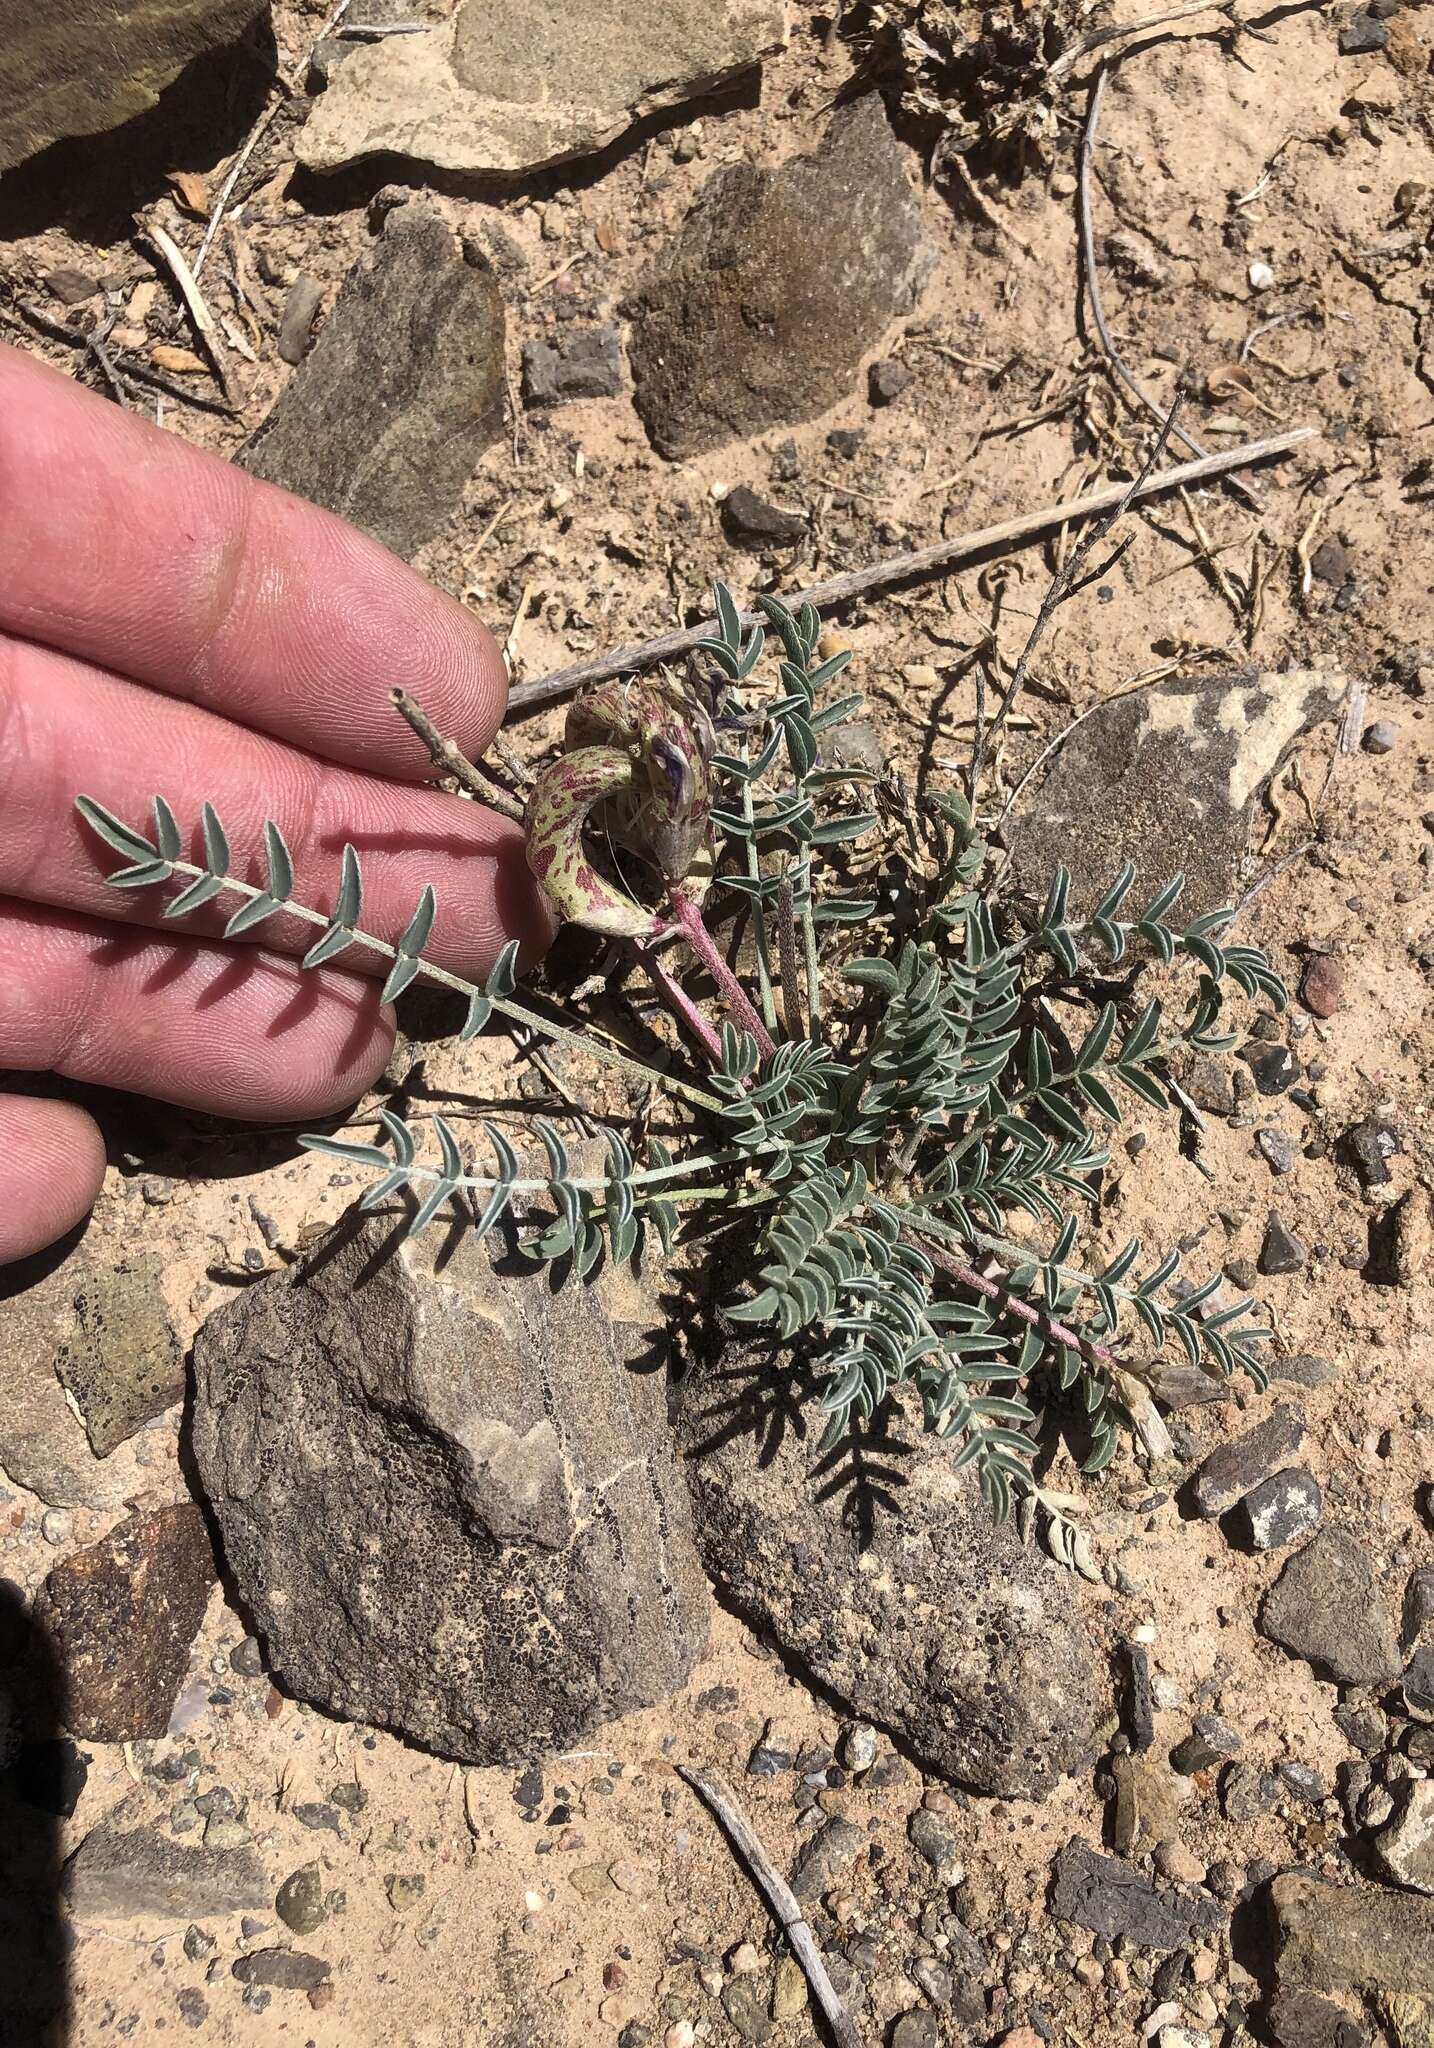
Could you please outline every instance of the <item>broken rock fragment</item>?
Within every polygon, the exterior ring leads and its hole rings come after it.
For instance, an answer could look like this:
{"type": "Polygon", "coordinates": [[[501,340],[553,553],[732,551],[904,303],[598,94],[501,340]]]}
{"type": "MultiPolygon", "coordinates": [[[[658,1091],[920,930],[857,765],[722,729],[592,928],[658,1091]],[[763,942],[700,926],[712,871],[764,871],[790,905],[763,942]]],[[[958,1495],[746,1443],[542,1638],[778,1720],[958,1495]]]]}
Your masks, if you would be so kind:
{"type": "Polygon", "coordinates": [[[75,1735],[112,1743],[163,1736],[217,1575],[202,1511],[188,1502],[131,1515],[101,1541],[72,1555],[52,1571],[46,1585],[44,1619],[54,1638],[60,1687],[59,1718],[75,1735]]]}
{"type": "Polygon", "coordinates": [[[90,1832],[65,1867],[64,1893],[72,1917],[83,1920],[158,1920],[182,1924],[208,1916],[267,1908],[273,1901],[266,1871],[252,1846],[219,1849],[206,1845],[192,1849],[174,1841],[156,1827],[139,1823],[143,1795],[134,1795],[90,1832]]]}
{"type": "Polygon", "coordinates": [[[298,140],[298,159],[313,171],[330,172],[375,155],[393,155],[468,175],[523,173],[602,149],[643,117],[725,85],[781,48],[785,35],[785,0],[666,0],[657,8],[637,0],[584,0],[581,6],[557,7],[528,0],[463,0],[450,21],[425,33],[391,37],[354,51],[335,67],[298,140]]]}
{"type": "Polygon", "coordinates": [[[855,387],[863,358],[894,320],[912,309],[935,259],[907,175],[907,160],[887,121],[881,101],[874,93],[837,113],[816,152],[771,169],[743,162],[722,168],[709,180],[671,247],[639,282],[628,309],[635,323],[630,347],[637,408],[659,452],[678,458],[823,414],[855,387]]]}
{"type": "Polygon", "coordinates": [[[389,213],[376,251],[351,271],[316,341],[239,460],[250,472],[344,516],[402,556],[410,556],[446,522],[485,447],[501,432],[504,416],[503,309],[494,277],[469,244],[462,248],[437,212],[412,202],[389,213]]]}
{"type": "Polygon", "coordinates": [[[1066,1773],[1089,1763],[1114,1712],[1112,1676],[1082,1584],[1021,1543],[1011,1527],[994,1528],[969,1472],[954,1469],[948,1445],[922,1431],[896,1395],[886,1435],[865,1454],[882,1473],[899,1473],[899,1506],[873,1499],[867,1529],[856,1475],[847,1485],[814,1459],[809,1441],[773,1426],[763,1403],[764,1367],[738,1377],[739,1352],[732,1346],[719,1375],[697,1368],[683,1382],[677,1424],[693,1495],[699,1544],[713,1579],[740,1613],[859,1718],[892,1732],[944,1776],[986,1793],[1041,1798],[1066,1773]]]}
{"type": "Polygon", "coordinates": [[[1025,892],[1043,896],[1055,866],[1065,864],[1072,872],[1071,902],[1075,912],[1089,914],[1128,858],[1137,868],[1137,886],[1123,915],[1132,919],[1160,886],[1179,872],[1188,878],[1172,920],[1183,920],[1237,901],[1261,793],[1295,741],[1336,710],[1343,688],[1338,675],[1294,670],[1174,678],[1154,689],[1112,701],[1078,727],[1060,749],[1048,774],[1027,792],[1011,821],[1013,865],[1025,892]]]}
{"type": "Polygon", "coordinates": [[[1376,1580],[1373,1561],[1366,1545],[1349,1529],[1326,1527],[1290,1559],[1266,1597],[1257,1623],[1262,1633],[1339,1684],[1386,1685],[1401,1675],[1402,1663],[1395,1617],[1376,1580]]]}
{"type": "Polygon", "coordinates": [[[1291,1870],[1272,1880],[1269,1890],[1276,1969],[1280,1987],[1298,1986],[1321,1992],[1361,1989],[1373,1992],[1434,1994],[1434,1898],[1360,1883],[1336,1887],[1291,1870]]]}
{"type": "Polygon", "coordinates": [[[1159,1891],[1130,1866],[1114,1858],[1099,1855],[1078,1839],[1070,1840],[1055,1861],[1050,1902],[1051,1914],[1112,1940],[1122,1936],[1136,1946],[1164,1950],[1186,1947],[1219,1927],[1225,1915],[1211,1898],[1188,1898],[1174,1891],[1159,1891]]]}
{"type": "Polygon", "coordinates": [[[1304,1434],[1304,1419],[1292,1405],[1280,1403],[1251,1430],[1212,1451],[1199,1466],[1190,1484],[1198,1514],[1209,1519],[1223,1514],[1243,1496],[1278,1469],[1301,1444],[1304,1434]]]}
{"type": "Polygon", "coordinates": [[[63,0],[62,6],[20,3],[3,9],[3,62],[0,66],[0,173],[62,138],[100,134],[148,110],[194,58],[237,41],[266,6],[268,0],[125,0],[63,0]]]}

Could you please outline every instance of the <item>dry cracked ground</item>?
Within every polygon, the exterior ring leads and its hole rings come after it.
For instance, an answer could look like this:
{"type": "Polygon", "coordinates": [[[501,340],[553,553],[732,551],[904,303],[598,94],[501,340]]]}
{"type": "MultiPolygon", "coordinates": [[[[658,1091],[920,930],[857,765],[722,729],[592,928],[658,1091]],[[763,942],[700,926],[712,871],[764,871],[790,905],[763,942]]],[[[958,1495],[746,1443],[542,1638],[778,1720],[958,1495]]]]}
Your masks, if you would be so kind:
{"type": "MultiPolygon", "coordinates": [[[[894,1424],[872,1455],[893,1482],[825,1487],[798,1426],[650,1368],[652,1299],[611,1289],[580,1303],[328,1233],[357,1183],[276,1133],[105,1098],[112,1167],[90,1227],[0,1294],[0,2042],[299,2041],[325,2048],[811,2043],[828,2038],[760,1897],[677,1767],[722,1771],[799,1898],[864,2042],[1427,2048],[1434,2039],[1434,1313],[1430,1210],[1434,357],[1430,326],[1434,8],[1224,6],[1108,38],[1137,8],[996,12],[911,0],[813,14],[766,0],[545,8],[533,0],[353,0],[341,18],[285,2],[155,0],[125,17],[82,3],[13,13],[0,96],[0,314],[8,338],[165,426],[353,517],[490,622],[520,683],[698,616],[709,579],[784,592],[1133,476],[1153,426],[1116,375],[1082,287],[1080,145],[1087,135],[1092,273],[1124,368],[1206,450],[1308,426],[1289,459],[1131,512],[1124,553],[1055,616],[983,790],[1020,888],[1066,858],[1088,903],[1130,850],[1152,883],[1182,865],[1207,901],[1233,898],[1298,995],[1287,1015],[1255,1014],[1237,1058],[1190,1069],[1181,1125],[1127,1120],[1104,1184],[1101,1231],[1172,1247],[1261,1300],[1275,1333],[1270,1389],[1170,1385],[1173,1460],[1151,1470],[1127,1450],[1083,1492],[1098,1584],[990,1535],[960,1482],[894,1424]],[[214,326],[198,334],[147,229],[159,224],[196,270],[214,326]]],[[[912,802],[955,783],[1073,531],[1058,529],[842,611],[881,752],[912,802]]],[[[539,1064],[492,1037],[455,1051],[417,1006],[376,1098],[417,1113],[604,1099],[566,1054],[539,1064]]],[[[545,758],[562,721],[557,708],[510,724],[519,756],[545,758]]],[[[571,990],[594,966],[559,949],[548,985],[571,990]]]]}

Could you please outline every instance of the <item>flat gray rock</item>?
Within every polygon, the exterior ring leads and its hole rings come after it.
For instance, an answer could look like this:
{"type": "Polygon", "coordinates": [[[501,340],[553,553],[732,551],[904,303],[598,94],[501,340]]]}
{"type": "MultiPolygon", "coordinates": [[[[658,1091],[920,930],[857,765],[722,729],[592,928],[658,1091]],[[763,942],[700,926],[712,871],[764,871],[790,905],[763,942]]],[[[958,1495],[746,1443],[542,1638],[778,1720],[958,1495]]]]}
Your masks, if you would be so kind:
{"type": "Polygon", "coordinates": [[[1091,1757],[1114,1714],[1112,1680],[1084,1585],[992,1523],[969,1472],[953,1471],[951,1447],[919,1431],[895,1399],[891,1435],[862,1454],[874,1493],[850,1485],[851,1467],[815,1457],[813,1437],[799,1435],[762,1396],[773,1368],[754,1357],[749,1373],[734,1343],[717,1372],[697,1366],[681,1388],[677,1424],[693,1495],[699,1544],[714,1582],[744,1617],[861,1719],[889,1730],[941,1775],[988,1793],[1040,1797],[1091,1757]]]}
{"type": "Polygon", "coordinates": [[[470,244],[462,248],[438,213],[412,202],[389,213],[377,250],[351,271],[313,346],[238,460],[250,472],[349,519],[401,556],[409,557],[446,523],[483,451],[502,430],[504,415],[504,313],[496,281],[470,244]]]}
{"type": "Polygon", "coordinates": [[[95,1455],[102,1458],[183,1397],[185,1382],[183,1352],[171,1322],[158,1271],[147,1265],[90,1268],[75,1291],[75,1332],[57,1353],[56,1366],[82,1417],[95,1455]]]}
{"type": "Polygon", "coordinates": [[[11,1267],[0,1276],[0,1462],[3,1473],[53,1506],[115,1507],[136,1489],[132,1461],[97,1457],[58,1374],[63,1368],[93,1404],[89,1418],[97,1440],[111,1448],[129,1429],[179,1396],[183,1379],[171,1380],[171,1363],[155,1340],[154,1304],[141,1312],[137,1301],[148,1289],[141,1281],[130,1304],[136,1311],[132,1324],[122,1308],[114,1349],[107,1344],[108,1318],[82,1323],[78,1300],[102,1304],[115,1269],[94,1261],[82,1245],[51,1270],[43,1258],[11,1267]]]}
{"type": "Polygon", "coordinates": [[[145,112],[196,57],[236,41],[269,3],[264,0],[106,0],[0,0],[0,173],[60,139],[101,133],[145,112]]]}
{"type": "Polygon", "coordinates": [[[1209,1898],[1191,1898],[1172,1890],[1160,1891],[1132,1867],[1114,1858],[1099,1855],[1078,1839],[1071,1839],[1055,1860],[1050,1901],[1051,1914],[1112,1940],[1122,1936],[1137,1946],[1165,1950],[1185,1947],[1218,1929],[1225,1917],[1219,1905],[1209,1898]]]}
{"type": "Polygon", "coordinates": [[[1215,1449],[1202,1462],[1191,1479],[1192,1495],[1201,1517],[1210,1518],[1222,1515],[1244,1495],[1286,1463],[1304,1440],[1304,1420],[1297,1408],[1282,1402],[1250,1430],[1215,1449]]]}
{"type": "Polygon", "coordinates": [[[647,115],[679,104],[732,80],[781,48],[785,38],[785,0],[665,0],[657,7],[640,0],[583,0],[582,7],[555,7],[537,0],[463,0],[451,21],[424,34],[389,38],[355,51],[336,68],[297,142],[299,160],[312,170],[327,172],[381,153],[470,175],[523,173],[599,150],[647,115]]]}
{"type": "Polygon", "coordinates": [[[1265,1598],[1257,1623],[1262,1633],[1339,1684],[1384,1685],[1400,1677],[1402,1662],[1395,1613],[1376,1582],[1371,1554],[1359,1538],[1345,1528],[1323,1528],[1287,1564],[1265,1598]]]}
{"type": "Polygon", "coordinates": [[[71,1917],[84,1920],[162,1920],[182,1924],[214,1915],[271,1908],[272,1886],[254,1848],[184,1847],[151,1826],[125,1824],[132,1802],[126,1802],[88,1835],[66,1865],[63,1890],[71,1917]]]}
{"type": "Polygon", "coordinates": [[[1122,914],[1131,919],[1168,879],[1183,871],[1188,881],[1173,918],[1188,918],[1236,901],[1245,872],[1255,814],[1263,790],[1297,738],[1332,715],[1343,693],[1343,678],[1319,672],[1294,670],[1285,673],[1248,671],[1210,678],[1181,678],[1114,700],[1083,722],[1061,746],[1048,773],[1026,793],[1007,827],[1015,874],[1024,894],[1043,898],[1057,864],[1072,871],[1072,914],[1091,912],[1128,858],[1137,870],[1136,890],[1122,914]]]}
{"type": "Polygon", "coordinates": [[[907,173],[908,158],[890,129],[880,98],[873,93],[836,114],[817,151],[771,170],[743,162],[719,169],[709,180],[671,247],[640,281],[627,308],[634,322],[630,348],[636,405],[655,445],[665,456],[682,457],[778,426],[811,419],[829,409],[856,386],[862,360],[894,320],[911,311],[935,259],[907,173]]]}
{"type": "Polygon", "coordinates": [[[1413,1892],[1384,1889],[1362,1883],[1335,1887],[1293,1871],[1274,1878],[1269,1888],[1277,1977],[1282,1989],[1291,1985],[1322,1992],[1358,1989],[1377,1992],[1434,1994],[1434,1899],[1413,1892]]]}
{"type": "Polygon", "coordinates": [[[661,1318],[628,1272],[554,1293],[548,1273],[494,1275],[488,1244],[464,1232],[438,1272],[446,1234],[438,1228],[389,1252],[397,1214],[344,1223],[304,1267],[263,1281],[208,1319],[195,1344],[194,1454],[233,1576],[282,1683],[330,1713],[392,1729],[445,1755],[480,1764],[508,1763],[576,1745],[617,1715],[661,1701],[682,1685],[705,1645],[709,1609],[683,1481],[668,1433],[662,1375],[634,1369],[661,1318]]]}
{"type": "Polygon", "coordinates": [[[576,332],[552,342],[535,339],[525,343],[523,350],[524,403],[531,409],[586,399],[616,397],[622,386],[622,356],[620,336],[613,327],[576,332]]]}

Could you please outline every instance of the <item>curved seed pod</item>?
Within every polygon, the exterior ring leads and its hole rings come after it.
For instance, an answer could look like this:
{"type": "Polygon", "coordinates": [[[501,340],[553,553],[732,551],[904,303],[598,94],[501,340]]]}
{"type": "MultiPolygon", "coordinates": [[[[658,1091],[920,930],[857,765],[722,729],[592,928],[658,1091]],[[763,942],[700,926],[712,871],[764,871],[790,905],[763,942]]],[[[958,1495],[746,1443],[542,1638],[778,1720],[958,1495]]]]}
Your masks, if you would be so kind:
{"type": "Polygon", "coordinates": [[[650,858],[670,883],[686,876],[710,841],[710,761],[714,746],[713,722],[703,705],[673,677],[607,683],[585,694],[569,708],[564,739],[570,751],[596,745],[624,749],[632,756],[636,773],[628,801],[614,808],[607,822],[615,837],[650,858]]]}
{"type": "Polygon", "coordinates": [[[558,910],[574,923],[615,936],[645,937],[659,929],[659,919],[598,873],[583,848],[582,833],[590,813],[597,804],[632,790],[637,770],[630,756],[616,748],[591,746],[565,754],[537,777],[525,814],[527,857],[532,871],[558,910]]]}
{"type": "Polygon", "coordinates": [[[615,680],[598,685],[575,698],[569,708],[565,722],[564,745],[569,752],[596,744],[630,749],[638,745],[638,731],[631,701],[643,685],[615,680]]]}

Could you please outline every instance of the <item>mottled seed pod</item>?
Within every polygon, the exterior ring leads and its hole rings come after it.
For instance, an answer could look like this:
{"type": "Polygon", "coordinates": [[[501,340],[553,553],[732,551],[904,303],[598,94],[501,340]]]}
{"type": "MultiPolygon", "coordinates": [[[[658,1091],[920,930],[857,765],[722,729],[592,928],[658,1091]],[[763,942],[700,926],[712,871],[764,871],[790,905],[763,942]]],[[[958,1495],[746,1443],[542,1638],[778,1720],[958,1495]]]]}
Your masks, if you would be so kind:
{"type": "Polygon", "coordinates": [[[659,930],[664,922],[598,873],[583,848],[582,835],[594,811],[602,807],[604,827],[616,841],[650,859],[670,888],[685,884],[688,895],[701,896],[711,874],[710,761],[715,737],[708,712],[670,677],[657,680],[604,684],[573,704],[566,723],[566,753],[538,778],[525,818],[530,865],[558,909],[570,920],[612,934],[639,936],[659,930]]]}

